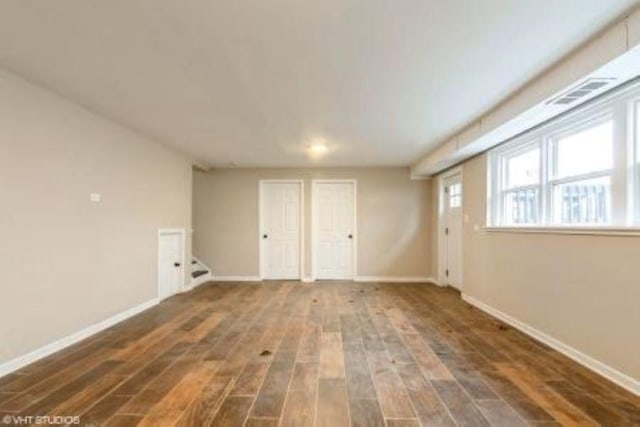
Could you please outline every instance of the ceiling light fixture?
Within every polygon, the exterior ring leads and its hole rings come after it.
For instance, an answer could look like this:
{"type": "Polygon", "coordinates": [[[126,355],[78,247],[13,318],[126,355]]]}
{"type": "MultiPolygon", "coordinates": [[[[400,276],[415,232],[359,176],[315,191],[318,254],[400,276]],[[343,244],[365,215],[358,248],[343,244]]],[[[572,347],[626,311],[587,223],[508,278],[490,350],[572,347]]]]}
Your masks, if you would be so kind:
{"type": "Polygon", "coordinates": [[[328,152],[328,147],[324,138],[314,138],[311,142],[308,148],[311,156],[314,157],[320,157],[328,152]]]}
{"type": "Polygon", "coordinates": [[[326,144],[314,144],[310,146],[310,149],[313,153],[318,154],[323,154],[327,152],[328,150],[328,146],[327,148],[326,144]]]}

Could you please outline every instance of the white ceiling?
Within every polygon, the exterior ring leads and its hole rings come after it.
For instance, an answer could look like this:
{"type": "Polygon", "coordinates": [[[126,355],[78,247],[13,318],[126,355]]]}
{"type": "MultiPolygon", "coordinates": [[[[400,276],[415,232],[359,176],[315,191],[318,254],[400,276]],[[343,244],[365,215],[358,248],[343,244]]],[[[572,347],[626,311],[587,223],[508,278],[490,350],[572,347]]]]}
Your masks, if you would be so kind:
{"type": "Polygon", "coordinates": [[[408,165],[481,114],[633,6],[636,0],[227,0],[0,0],[0,65],[176,148],[209,165],[270,166],[333,166],[408,165]],[[327,138],[331,152],[321,160],[311,160],[304,151],[311,138],[327,138]]]}

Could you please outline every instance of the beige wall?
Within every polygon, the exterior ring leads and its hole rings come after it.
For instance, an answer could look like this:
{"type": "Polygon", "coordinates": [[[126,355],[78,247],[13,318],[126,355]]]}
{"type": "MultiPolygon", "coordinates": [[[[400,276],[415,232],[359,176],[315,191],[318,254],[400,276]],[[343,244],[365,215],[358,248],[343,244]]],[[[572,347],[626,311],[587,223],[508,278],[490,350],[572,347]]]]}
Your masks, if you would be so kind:
{"type": "Polygon", "coordinates": [[[5,72],[0,70],[0,269],[2,276],[0,287],[0,364],[55,341],[156,297],[157,293],[157,230],[161,227],[182,227],[189,233],[191,218],[191,165],[187,159],[155,143],[5,72]],[[89,203],[90,192],[102,193],[102,203],[89,203]]]}
{"type": "Polygon", "coordinates": [[[537,329],[635,379],[640,379],[640,286],[638,261],[640,252],[640,237],[593,236],[549,234],[532,234],[509,232],[474,231],[474,224],[484,227],[486,214],[486,156],[482,155],[467,162],[464,166],[464,212],[469,215],[469,222],[464,225],[464,253],[463,292],[468,295],[537,329]]]}
{"type": "Polygon", "coordinates": [[[363,276],[428,277],[431,271],[430,259],[431,239],[429,235],[431,191],[431,181],[413,181],[409,179],[409,170],[405,168],[367,168],[347,169],[338,168],[334,169],[220,169],[194,175],[194,254],[206,263],[213,271],[216,276],[259,276],[258,220],[258,191],[260,179],[305,179],[305,276],[310,277],[311,179],[335,178],[354,179],[358,181],[357,219],[358,225],[358,256],[357,275],[363,276]]]}

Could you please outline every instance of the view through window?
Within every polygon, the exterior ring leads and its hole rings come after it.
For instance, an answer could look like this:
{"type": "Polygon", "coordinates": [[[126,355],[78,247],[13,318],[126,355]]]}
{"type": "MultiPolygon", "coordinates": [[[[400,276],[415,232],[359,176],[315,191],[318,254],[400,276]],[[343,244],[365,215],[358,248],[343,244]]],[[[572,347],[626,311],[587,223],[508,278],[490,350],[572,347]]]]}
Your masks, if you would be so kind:
{"type": "Polygon", "coordinates": [[[572,227],[627,227],[640,223],[640,151],[638,133],[640,129],[640,82],[609,93],[600,99],[546,124],[492,150],[488,156],[490,199],[488,205],[489,226],[572,227]]]}

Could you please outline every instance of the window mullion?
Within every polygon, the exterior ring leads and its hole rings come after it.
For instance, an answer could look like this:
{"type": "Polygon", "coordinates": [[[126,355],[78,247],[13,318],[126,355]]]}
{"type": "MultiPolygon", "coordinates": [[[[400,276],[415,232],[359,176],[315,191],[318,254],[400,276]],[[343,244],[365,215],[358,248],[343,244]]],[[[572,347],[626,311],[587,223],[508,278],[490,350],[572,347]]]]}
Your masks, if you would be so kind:
{"type": "Polygon", "coordinates": [[[627,219],[628,225],[636,225],[640,223],[640,165],[638,153],[640,141],[640,136],[638,127],[640,124],[640,100],[636,99],[627,104],[627,111],[625,117],[627,119],[626,130],[627,141],[626,148],[627,159],[625,165],[628,172],[626,179],[627,187],[626,193],[627,199],[627,219]]]}
{"type": "Polygon", "coordinates": [[[613,225],[630,225],[627,202],[628,180],[629,177],[627,159],[628,144],[626,143],[628,130],[627,123],[627,103],[622,102],[615,107],[613,113],[613,172],[611,178],[611,192],[612,214],[613,225]]]}
{"type": "Polygon", "coordinates": [[[545,156],[544,137],[540,137],[537,142],[538,147],[540,155],[539,160],[539,170],[538,193],[538,206],[537,225],[542,226],[546,224],[546,216],[545,211],[546,207],[545,196],[546,167],[546,163],[544,160],[545,156]]]}
{"type": "Polygon", "coordinates": [[[632,153],[630,157],[633,173],[633,180],[632,191],[630,191],[630,195],[634,208],[634,224],[640,224],[640,99],[636,99],[631,108],[630,107],[632,117],[629,119],[631,124],[630,128],[632,133],[629,136],[632,148],[632,153]]]}
{"type": "Polygon", "coordinates": [[[552,168],[554,163],[552,154],[555,150],[553,148],[553,143],[551,139],[547,137],[542,137],[541,140],[541,190],[542,212],[542,225],[547,226],[552,223],[552,188],[550,181],[552,168]]]}
{"type": "MultiPolygon", "coordinates": [[[[633,220],[635,225],[640,224],[640,163],[636,163],[633,169],[634,171],[635,177],[634,181],[635,189],[633,193],[633,198],[635,205],[634,219],[633,220]]],[[[636,135],[636,150],[638,150],[638,144],[640,144],[637,134],[636,135]]]]}
{"type": "Polygon", "coordinates": [[[498,220],[501,225],[504,221],[504,211],[505,207],[504,200],[504,182],[506,174],[505,171],[505,167],[504,157],[500,156],[496,161],[499,172],[498,188],[496,192],[497,197],[496,201],[497,205],[497,210],[498,220]]]}

